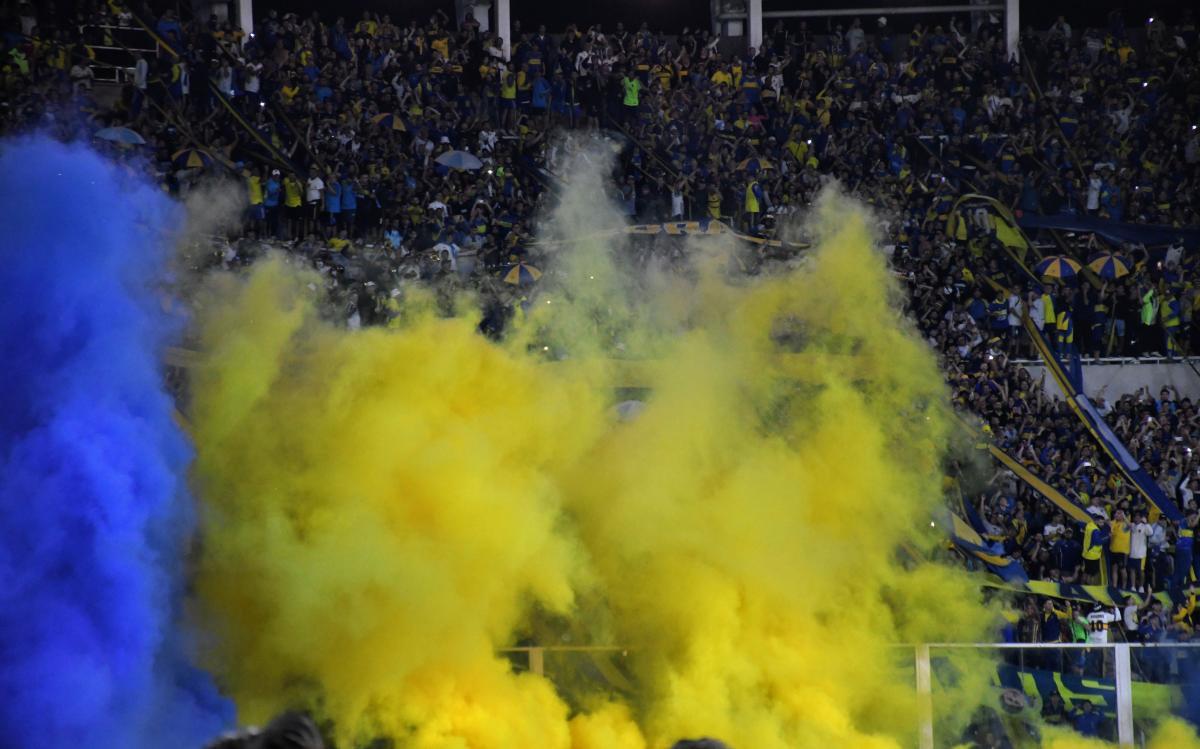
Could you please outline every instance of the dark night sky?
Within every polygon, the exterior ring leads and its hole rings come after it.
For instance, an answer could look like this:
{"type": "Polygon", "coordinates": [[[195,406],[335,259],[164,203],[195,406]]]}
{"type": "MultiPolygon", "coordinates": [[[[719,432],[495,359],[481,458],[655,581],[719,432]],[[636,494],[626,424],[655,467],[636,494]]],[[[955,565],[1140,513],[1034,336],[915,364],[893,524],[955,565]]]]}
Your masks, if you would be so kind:
{"type": "MultiPolygon", "coordinates": [[[[601,21],[609,29],[619,20],[634,28],[645,20],[654,28],[673,33],[685,26],[707,25],[710,13],[708,0],[589,0],[582,2],[567,0],[511,0],[512,18],[520,20],[525,28],[532,30],[543,22],[551,32],[559,32],[571,21],[584,26],[601,21]]],[[[1182,10],[1192,4],[1184,0],[1159,0],[1130,7],[1126,0],[1090,0],[1086,4],[1068,0],[1022,1],[1022,26],[1030,24],[1045,30],[1058,14],[1066,14],[1073,24],[1103,26],[1110,10],[1123,9],[1127,26],[1134,28],[1145,21],[1145,16],[1159,14],[1171,21],[1178,18],[1182,10]]],[[[393,20],[410,18],[414,13],[423,18],[439,7],[453,16],[454,0],[255,0],[256,15],[269,8],[307,13],[315,8],[330,19],[342,14],[350,21],[357,18],[363,9],[392,13],[393,20]]],[[[939,0],[860,0],[854,3],[843,0],[764,0],[764,10],[863,6],[874,7],[938,4],[939,0]]],[[[902,30],[914,20],[945,22],[943,16],[922,18],[895,16],[889,18],[889,27],[902,30]]],[[[824,28],[824,21],[809,20],[809,27],[819,31],[824,28]]],[[[940,0],[954,4],[964,4],[967,0],[940,0]]],[[[765,21],[768,30],[772,21],[765,21]]]]}

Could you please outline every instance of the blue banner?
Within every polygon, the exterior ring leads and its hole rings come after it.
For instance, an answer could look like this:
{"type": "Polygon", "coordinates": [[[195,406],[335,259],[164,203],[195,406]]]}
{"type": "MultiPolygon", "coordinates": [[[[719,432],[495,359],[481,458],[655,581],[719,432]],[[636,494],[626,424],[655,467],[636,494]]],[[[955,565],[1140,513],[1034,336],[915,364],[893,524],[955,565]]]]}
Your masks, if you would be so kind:
{"type": "Polygon", "coordinates": [[[1177,505],[1167,497],[1148,472],[1143,469],[1076,384],[1043,335],[1026,315],[1023,323],[1034,344],[1061,391],[1065,400],[1091,433],[1102,450],[1106,452],[1124,476],[1152,507],[1170,520],[1179,521],[1184,517],[1177,505]]]}
{"type": "Polygon", "coordinates": [[[1113,242],[1123,242],[1140,243],[1148,246],[1169,244],[1181,239],[1184,246],[1190,250],[1200,249],[1200,227],[1174,227],[1162,225],[1148,225],[1124,223],[1087,215],[1067,214],[1044,215],[1025,213],[1018,217],[1018,224],[1024,229],[1037,229],[1041,228],[1080,232],[1094,233],[1113,242]]]}

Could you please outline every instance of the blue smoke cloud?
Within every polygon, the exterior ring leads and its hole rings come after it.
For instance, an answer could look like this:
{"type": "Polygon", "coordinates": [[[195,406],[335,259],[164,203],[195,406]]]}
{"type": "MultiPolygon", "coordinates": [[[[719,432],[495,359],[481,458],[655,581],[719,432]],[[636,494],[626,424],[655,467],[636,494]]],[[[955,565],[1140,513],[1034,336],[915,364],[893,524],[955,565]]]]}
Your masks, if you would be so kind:
{"type": "Polygon", "coordinates": [[[0,144],[0,224],[5,232],[0,257],[0,357],[6,373],[0,385],[0,747],[197,748],[232,723],[233,710],[204,674],[186,665],[187,640],[179,629],[184,554],[193,522],[184,480],[191,448],[173,419],[173,404],[163,385],[159,354],[182,327],[165,313],[155,286],[167,271],[170,229],[182,219],[181,211],[160,191],[81,146],[66,146],[41,137],[0,144]]]}

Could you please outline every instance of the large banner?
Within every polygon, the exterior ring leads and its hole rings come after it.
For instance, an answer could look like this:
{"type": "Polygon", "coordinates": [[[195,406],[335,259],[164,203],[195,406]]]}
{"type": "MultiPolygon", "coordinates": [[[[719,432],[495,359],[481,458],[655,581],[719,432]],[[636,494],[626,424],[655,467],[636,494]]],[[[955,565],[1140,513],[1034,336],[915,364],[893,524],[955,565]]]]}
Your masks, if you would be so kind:
{"type": "MultiPolygon", "coordinates": [[[[1089,607],[1100,604],[1106,607],[1114,607],[1132,603],[1140,607],[1146,602],[1146,594],[1140,593],[1132,589],[1124,589],[1111,586],[1072,584],[1038,580],[1031,580],[1023,583],[997,582],[984,582],[983,586],[1026,595],[1034,595],[1083,603],[1089,607]]],[[[1173,600],[1168,592],[1160,591],[1152,594],[1153,598],[1162,602],[1168,611],[1173,607],[1173,600]]]]}
{"type": "Polygon", "coordinates": [[[1171,520],[1178,521],[1183,520],[1183,514],[1175,503],[1170,500],[1149,474],[1142,467],[1111,429],[1081,390],[1081,385],[1067,371],[1042,334],[1026,315],[1023,320],[1025,328],[1068,404],[1092,434],[1100,448],[1109,456],[1132,486],[1145,498],[1152,508],[1171,520]]]}
{"type": "Polygon", "coordinates": [[[1007,452],[993,444],[988,443],[986,448],[999,462],[1014,472],[1014,474],[1044,498],[1063,510],[1065,514],[1078,522],[1087,523],[1091,518],[1086,512],[1085,508],[1055,489],[1033,473],[1007,452]]]}
{"type": "MultiPolygon", "coordinates": [[[[1084,701],[1091,702],[1100,714],[1109,718],[1116,718],[1116,686],[1113,678],[1091,678],[1062,671],[1002,664],[998,668],[993,684],[1003,689],[1019,690],[1029,698],[1036,698],[1035,706],[1040,710],[1052,694],[1059,693],[1069,711],[1084,701]]],[[[1132,684],[1135,715],[1148,718],[1161,716],[1169,712],[1178,694],[1177,688],[1166,684],[1149,683],[1135,679],[1132,684]]],[[[1040,654],[1056,663],[1061,659],[1068,667],[1075,662],[1082,663],[1086,652],[1081,649],[1046,650],[1028,650],[1029,655],[1040,654]]],[[[1169,651],[1148,651],[1135,653],[1135,658],[1152,655],[1156,658],[1170,658],[1169,651]]],[[[1094,656],[1098,656],[1100,651],[1094,651],[1094,656]]]]}
{"type": "Polygon", "coordinates": [[[1200,227],[1178,227],[1124,223],[1086,215],[1070,214],[1042,215],[1024,212],[1017,220],[1021,228],[1032,229],[1041,228],[1094,233],[1116,243],[1127,242],[1148,245],[1163,245],[1181,240],[1186,248],[1192,250],[1200,248],[1200,227]]]}

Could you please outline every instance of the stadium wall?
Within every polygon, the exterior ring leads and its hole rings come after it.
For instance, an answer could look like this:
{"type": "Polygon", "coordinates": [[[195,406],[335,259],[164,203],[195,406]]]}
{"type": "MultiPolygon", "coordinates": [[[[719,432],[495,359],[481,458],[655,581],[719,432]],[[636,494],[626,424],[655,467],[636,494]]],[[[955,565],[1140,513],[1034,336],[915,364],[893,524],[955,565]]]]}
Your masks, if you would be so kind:
{"type": "MultiPolygon", "coordinates": [[[[1093,399],[1102,396],[1111,403],[1123,395],[1136,393],[1142,386],[1149,388],[1151,395],[1157,397],[1161,387],[1171,386],[1177,389],[1180,397],[1186,397],[1195,401],[1200,398],[1200,377],[1186,362],[1135,362],[1122,363],[1114,361],[1110,363],[1086,364],[1082,365],[1084,392],[1093,399]]],[[[1023,365],[1037,381],[1045,374],[1045,366],[1039,363],[1027,363],[1023,365]]],[[[1048,395],[1059,396],[1058,388],[1052,377],[1047,375],[1043,383],[1044,390],[1048,395]]]]}

